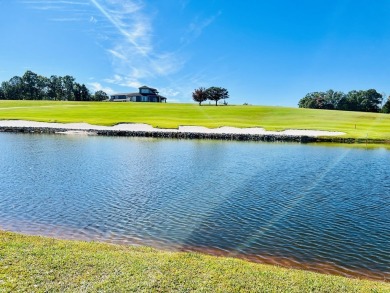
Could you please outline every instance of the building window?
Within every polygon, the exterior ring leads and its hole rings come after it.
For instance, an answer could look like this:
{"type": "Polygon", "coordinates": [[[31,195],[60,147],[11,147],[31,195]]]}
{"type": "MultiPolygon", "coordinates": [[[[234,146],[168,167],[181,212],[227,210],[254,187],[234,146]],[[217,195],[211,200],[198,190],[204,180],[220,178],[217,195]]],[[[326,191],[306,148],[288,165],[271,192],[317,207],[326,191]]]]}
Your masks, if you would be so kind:
{"type": "Polygon", "coordinates": [[[142,88],[141,90],[140,88],[140,93],[143,94],[150,94],[151,93],[150,89],[146,89],[142,88]]]}

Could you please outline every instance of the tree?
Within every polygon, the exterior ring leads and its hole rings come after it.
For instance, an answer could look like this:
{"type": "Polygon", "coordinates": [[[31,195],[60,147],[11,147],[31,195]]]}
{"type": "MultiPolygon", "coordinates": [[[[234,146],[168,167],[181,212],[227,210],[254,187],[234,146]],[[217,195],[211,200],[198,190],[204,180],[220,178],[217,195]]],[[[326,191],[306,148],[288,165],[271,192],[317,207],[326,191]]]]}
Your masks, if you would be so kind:
{"type": "Polygon", "coordinates": [[[88,89],[85,85],[86,84],[82,84],[80,88],[81,92],[80,93],[81,97],[81,101],[90,101],[91,99],[91,95],[88,89]]]}
{"type": "Polygon", "coordinates": [[[377,112],[379,112],[380,108],[383,98],[381,94],[377,93],[375,89],[371,89],[366,91],[357,91],[355,90],[351,91],[347,94],[340,92],[329,90],[326,92],[315,92],[309,93],[303,98],[299,101],[298,106],[301,108],[326,109],[331,109],[349,111],[377,112]]]}
{"type": "Polygon", "coordinates": [[[8,83],[3,83],[3,85],[2,86],[6,97],[9,97],[6,99],[13,100],[24,99],[23,92],[23,83],[21,77],[17,76],[15,76],[10,79],[8,83]]]}
{"type": "Polygon", "coordinates": [[[226,99],[229,98],[229,94],[227,90],[225,88],[217,87],[211,87],[206,90],[207,96],[208,99],[211,100],[215,101],[217,107],[218,104],[218,101],[222,99],[226,99]]]}
{"type": "Polygon", "coordinates": [[[63,100],[65,95],[64,92],[65,92],[62,81],[62,77],[60,76],[52,75],[50,78],[48,85],[48,95],[49,99],[54,100],[63,100]]]}
{"type": "Polygon", "coordinates": [[[100,90],[98,91],[96,91],[93,97],[93,100],[96,101],[101,101],[108,100],[109,98],[108,96],[104,91],[100,90]]]}
{"type": "Polygon", "coordinates": [[[63,77],[54,75],[49,78],[39,75],[29,70],[27,70],[22,77],[16,76],[12,77],[8,82],[2,82],[0,88],[0,99],[11,100],[25,99],[30,100],[65,100],[72,101],[76,100],[79,101],[104,100],[108,98],[107,94],[101,91],[96,92],[96,96],[91,94],[87,87],[83,84],[81,85],[75,82],[75,78],[71,76],[67,75],[63,77]]]}
{"type": "Polygon", "coordinates": [[[386,102],[383,106],[381,110],[382,113],[390,113],[390,97],[389,97],[386,102]]]}
{"type": "Polygon", "coordinates": [[[199,103],[199,107],[200,106],[202,105],[200,104],[208,99],[207,90],[205,88],[201,87],[199,88],[194,90],[194,92],[192,94],[193,100],[199,103]]]}
{"type": "Polygon", "coordinates": [[[71,76],[67,75],[62,78],[64,93],[64,95],[65,99],[69,101],[73,101],[75,100],[74,93],[73,89],[74,85],[75,78],[71,76]]]}
{"type": "Polygon", "coordinates": [[[0,100],[4,100],[5,99],[5,95],[2,87],[0,87],[0,100]]]}
{"type": "Polygon", "coordinates": [[[382,95],[378,93],[374,89],[370,89],[366,91],[361,90],[359,91],[351,91],[347,94],[348,108],[349,111],[376,112],[379,112],[381,103],[382,103],[382,95]]]}
{"type": "Polygon", "coordinates": [[[299,101],[298,106],[301,108],[323,109],[334,109],[334,106],[332,100],[333,92],[334,91],[330,90],[327,92],[315,92],[309,93],[303,98],[299,101]]]}

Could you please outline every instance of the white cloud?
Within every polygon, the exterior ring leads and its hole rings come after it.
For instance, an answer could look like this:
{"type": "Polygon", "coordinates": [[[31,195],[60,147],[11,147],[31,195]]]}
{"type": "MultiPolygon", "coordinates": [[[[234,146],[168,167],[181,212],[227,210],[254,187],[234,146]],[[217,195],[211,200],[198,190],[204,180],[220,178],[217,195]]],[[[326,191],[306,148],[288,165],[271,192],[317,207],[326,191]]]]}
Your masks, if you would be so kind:
{"type": "Polygon", "coordinates": [[[118,75],[116,73],[113,78],[109,78],[104,80],[106,82],[122,86],[126,87],[137,88],[138,88],[143,85],[136,79],[134,79],[130,77],[118,75]]]}
{"type": "Polygon", "coordinates": [[[113,49],[108,49],[107,51],[113,55],[113,57],[120,58],[118,59],[126,60],[126,56],[117,51],[116,51],[113,49]]]}
{"type": "MultiPolygon", "coordinates": [[[[180,93],[180,92],[174,89],[170,88],[161,88],[160,90],[159,88],[159,93],[164,96],[169,97],[175,97],[179,95],[180,93]]],[[[172,99],[169,100],[172,101],[172,99]]]]}
{"type": "Polygon", "coordinates": [[[186,33],[184,37],[183,35],[182,41],[183,43],[187,43],[187,44],[193,41],[197,38],[200,37],[204,30],[214,22],[222,13],[220,10],[218,13],[205,19],[199,19],[199,17],[195,18],[189,25],[186,33]]]}
{"type": "Polygon", "coordinates": [[[103,1],[91,0],[92,3],[105,19],[106,23],[110,24],[115,30],[115,34],[110,34],[110,47],[106,49],[112,59],[112,64],[115,72],[121,76],[122,80],[112,78],[105,80],[114,84],[131,86],[132,87],[138,86],[148,80],[158,77],[166,77],[176,72],[183,66],[183,62],[175,53],[169,52],[159,52],[153,45],[153,36],[152,17],[149,12],[144,12],[145,4],[143,0],[132,0],[128,1],[110,0],[103,1]]]}
{"type": "Polygon", "coordinates": [[[100,90],[105,92],[109,95],[114,94],[115,92],[114,90],[109,87],[105,87],[100,84],[101,83],[95,82],[90,82],[92,83],[88,83],[88,84],[92,90],[92,91],[97,92],[95,91],[100,91],[100,90]]]}
{"type": "Polygon", "coordinates": [[[93,16],[91,16],[89,20],[90,22],[96,24],[97,23],[97,19],[93,16]]]}

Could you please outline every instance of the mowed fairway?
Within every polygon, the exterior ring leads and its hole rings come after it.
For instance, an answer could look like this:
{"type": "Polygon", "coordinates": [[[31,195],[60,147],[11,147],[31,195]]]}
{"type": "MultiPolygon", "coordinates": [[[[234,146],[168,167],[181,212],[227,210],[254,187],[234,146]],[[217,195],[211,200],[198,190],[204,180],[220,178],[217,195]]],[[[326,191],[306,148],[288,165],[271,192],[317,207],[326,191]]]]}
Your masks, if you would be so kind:
{"type": "Polygon", "coordinates": [[[73,122],[84,122],[97,125],[114,125],[120,123],[144,123],[161,128],[177,128],[181,126],[202,126],[213,128],[224,126],[243,127],[262,127],[268,130],[303,129],[335,131],[345,132],[347,138],[354,138],[390,140],[390,115],[386,114],[321,110],[265,106],[212,106],[208,105],[202,106],[195,104],[132,103],[96,102],[67,102],[45,101],[0,101],[0,120],[31,120],[35,121],[68,123],[73,122]]]}

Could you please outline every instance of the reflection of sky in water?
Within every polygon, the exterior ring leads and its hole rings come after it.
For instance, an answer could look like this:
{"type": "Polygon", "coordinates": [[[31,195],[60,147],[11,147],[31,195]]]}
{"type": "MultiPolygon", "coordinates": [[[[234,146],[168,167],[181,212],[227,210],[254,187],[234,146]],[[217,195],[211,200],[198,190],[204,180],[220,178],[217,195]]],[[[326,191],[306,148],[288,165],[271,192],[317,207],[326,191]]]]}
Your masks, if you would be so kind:
{"type": "Polygon", "coordinates": [[[368,150],[289,144],[271,144],[228,142],[86,137],[0,134],[0,226],[17,231],[54,235],[56,227],[70,237],[114,241],[124,241],[148,244],[159,242],[167,246],[204,247],[249,254],[291,258],[304,262],[316,262],[331,263],[351,269],[366,269],[374,271],[390,272],[390,222],[389,218],[390,174],[387,164],[390,160],[390,152],[383,150],[368,150]]]}

